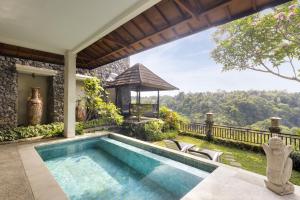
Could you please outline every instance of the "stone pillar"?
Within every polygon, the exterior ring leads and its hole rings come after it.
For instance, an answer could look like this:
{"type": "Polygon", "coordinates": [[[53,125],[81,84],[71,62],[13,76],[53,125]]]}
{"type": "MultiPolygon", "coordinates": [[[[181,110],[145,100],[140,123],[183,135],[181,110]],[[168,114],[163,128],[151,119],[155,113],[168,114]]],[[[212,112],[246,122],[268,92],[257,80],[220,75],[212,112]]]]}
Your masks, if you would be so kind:
{"type": "Polygon", "coordinates": [[[71,52],[67,51],[65,55],[64,78],[64,136],[67,137],[74,137],[75,135],[75,107],[76,101],[75,103],[76,95],[76,76],[75,78],[76,70],[76,55],[71,52]]]}
{"type": "Polygon", "coordinates": [[[282,129],[278,126],[280,126],[280,122],[281,118],[277,117],[272,117],[271,120],[271,126],[269,128],[270,134],[271,132],[271,137],[276,136],[278,136],[280,134],[281,130],[282,129]]]}
{"type": "Polygon", "coordinates": [[[213,119],[213,113],[206,113],[206,122],[205,120],[206,126],[206,136],[208,141],[209,139],[209,141],[213,139],[213,135],[212,130],[214,122],[213,119]]]}

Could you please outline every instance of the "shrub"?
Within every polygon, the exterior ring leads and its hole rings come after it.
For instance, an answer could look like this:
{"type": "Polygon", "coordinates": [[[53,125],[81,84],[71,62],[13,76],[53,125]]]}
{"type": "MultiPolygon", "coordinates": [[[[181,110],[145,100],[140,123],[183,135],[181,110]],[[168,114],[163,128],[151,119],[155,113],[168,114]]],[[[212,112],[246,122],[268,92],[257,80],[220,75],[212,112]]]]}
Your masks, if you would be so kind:
{"type": "Polygon", "coordinates": [[[45,137],[49,137],[62,136],[64,130],[63,123],[51,123],[53,124],[41,125],[32,126],[24,127],[19,127],[8,130],[0,131],[0,141],[11,141],[19,139],[34,137],[41,136],[45,137]]]}
{"type": "Polygon", "coordinates": [[[119,109],[112,103],[108,102],[105,101],[107,94],[103,87],[101,85],[101,80],[97,78],[89,78],[84,81],[84,86],[85,96],[83,97],[85,104],[87,108],[87,119],[85,120],[91,120],[95,119],[100,118],[104,120],[109,123],[114,123],[120,126],[123,122],[123,117],[120,113],[119,109]]]}
{"type": "Polygon", "coordinates": [[[292,152],[291,157],[293,161],[293,169],[299,171],[300,171],[300,152],[298,151],[294,151],[296,152],[292,152]]]}
{"type": "Polygon", "coordinates": [[[147,141],[152,141],[159,140],[159,139],[163,133],[162,134],[163,125],[164,127],[164,122],[161,120],[152,120],[148,122],[144,125],[144,131],[145,137],[147,141]]]}
{"type": "Polygon", "coordinates": [[[134,123],[123,124],[123,129],[122,133],[124,133],[130,136],[133,136],[140,139],[147,141],[156,141],[166,139],[174,138],[178,135],[178,131],[174,131],[163,132],[164,123],[162,120],[158,119],[154,119],[154,120],[144,122],[134,123]]]}
{"type": "Polygon", "coordinates": [[[183,123],[187,123],[188,121],[186,118],[174,111],[164,106],[162,107],[161,107],[159,112],[160,116],[160,118],[164,121],[164,125],[163,129],[164,131],[173,130],[177,130],[177,132],[180,128],[180,125],[183,123]]]}
{"type": "MultiPolygon", "coordinates": [[[[0,131],[0,142],[7,141],[13,141],[15,140],[41,136],[44,138],[54,137],[58,137],[63,136],[64,130],[64,124],[61,122],[58,122],[49,124],[32,126],[24,127],[17,127],[12,129],[0,131]]],[[[81,122],[76,123],[75,129],[76,135],[82,135],[83,133],[83,129],[93,125],[102,126],[100,125],[105,125],[106,121],[94,120],[93,121],[89,121],[85,123],[81,122]]]]}

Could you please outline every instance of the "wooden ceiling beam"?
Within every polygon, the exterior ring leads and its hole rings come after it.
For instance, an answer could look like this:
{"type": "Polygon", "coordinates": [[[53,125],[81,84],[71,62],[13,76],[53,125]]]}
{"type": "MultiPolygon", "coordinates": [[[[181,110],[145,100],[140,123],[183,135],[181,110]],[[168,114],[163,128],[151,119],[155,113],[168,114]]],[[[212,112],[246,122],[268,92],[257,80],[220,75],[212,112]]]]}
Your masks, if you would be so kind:
{"type": "Polygon", "coordinates": [[[137,39],[125,26],[121,26],[121,27],[133,40],[137,40],[137,39]]]}
{"type": "Polygon", "coordinates": [[[232,16],[229,6],[225,6],[224,8],[228,19],[230,20],[232,17],[232,16]]]}
{"type": "Polygon", "coordinates": [[[257,7],[256,0],[251,0],[252,6],[252,8],[256,11],[257,11],[257,7]]]}
{"type": "Polygon", "coordinates": [[[154,47],[155,43],[150,37],[148,40],[154,47]]]}
{"type": "MultiPolygon", "coordinates": [[[[142,15],[143,17],[152,28],[153,30],[154,28],[154,31],[157,31],[155,32],[159,31],[157,27],[152,23],[150,19],[146,16],[145,15],[143,12],[142,15]]],[[[159,37],[164,41],[169,41],[161,34],[163,33],[159,34],[159,37]]]]}
{"type": "MultiPolygon", "coordinates": [[[[159,36],[161,34],[165,31],[172,30],[173,27],[178,26],[185,24],[189,22],[194,18],[191,17],[186,17],[188,18],[184,18],[183,20],[168,26],[154,33],[146,35],[142,38],[141,38],[137,41],[134,42],[128,45],[134,46],[132,45],[138,44],[143,40],[147,40],[155,36],[159,36]]],[[[197,17],[203,17],[209,13],[210,12],[214,10],[222,8],[225,6],[229,5],[232,1],[233,0],[225,0],[210,8],[209,8],[198,14],[197,17]]],[[[111,55],[117,52],[117,51],[121,51],[126,47],[121,47],[123,48],[118,49],[113,52],[111,52],[96,59],[90,61],[88,64],[91,64],[96,62],[99,60],[106,58],[111,55]]],[[[142,30],[141,32],[143,32],[142,30]]]]}
{"type": "Polygon", "coordinates": [[[156,4],[154,7],[158,12],[160,15],[164,20],[168,26],[170,25],[170,21],[168,20],[166,16],[156,4]]]}
{"type": "Polygon", "coordinates": [[[83,51],[81,51],[80,54],[81,54],[85,57],[86,57],[91,60],[91,59],[95,59],[88,54],[83,51]]]}
{"type": "Polygon", "coordinates": [[[203,11],[204,12],[199,13],[199,15],[197,16],[202,17],[208,14],[214,10],[222,8],[231,4],[233,0],[224,0],[220,2],[216,5],[211,8],[208,9],[203,11]]]}
{"type": "Polygon", "coordinates": [[[135,22],[134,20],[129,21],[143,34],[144,37],[146,34],[140,26],[136,23],[135,22]]]}
{"type": "Polygon", "coordinates": [[[126,47],[127,46],[123,43],[119,41],[114,40],[116,39],[112,39],[105,37],[101,39],[104,41],[106,40],[107,41],[115,44],[122,47],[126,47]]]}
{"type": "Polygon", "coordinates": [[[123,45],[123,47],[130,48],[130,47],[128,43],[117,31],[117,30],[114,31],[110,34],[113,34],[117,37],[114,37],[114,41],[115,40],[119,43],[123,45]]]}
{"type": "Polygon", "coordinates": [[[154,31],[158,31],[157,27],[156,27],[150,19],[143,13],[140,15],[143,16],[143,17],[146,21],[151,27],[154,31]]]}
{"type": "Polygon", "coordinates": [[[99,46],[98,42],[95,42],[94,45],[103,52],[107,53],[107,51],[103,48],[101,47],[103,46],[99,46]]]}
{"type": "Polygon", "coordinates": [[[188,13],[189,13],[190,16],[197,20],[199,20],[198,16],[197,18],[197,13],[192,10],[189,6],[182,2],[180,1],[182,0],[174,0],[174,1],[177,5],[188,13]]]}
{"type": "Polygon", "coordinates": [[[114,49],[109,46],[105,41],[104,39],[103,41],[104,37],[101,41],[101,42],[104,47],[109,49],[109,51],[114,51],[114,49]]]}
{"type": "Polygon", "coordinates": [[[178,6],[178,4],[174,1],[173,0],[174,4],[174,5],[178,12],[180,13],[181,17],[185,17],[185,14],[180,6],[178,6]]]}

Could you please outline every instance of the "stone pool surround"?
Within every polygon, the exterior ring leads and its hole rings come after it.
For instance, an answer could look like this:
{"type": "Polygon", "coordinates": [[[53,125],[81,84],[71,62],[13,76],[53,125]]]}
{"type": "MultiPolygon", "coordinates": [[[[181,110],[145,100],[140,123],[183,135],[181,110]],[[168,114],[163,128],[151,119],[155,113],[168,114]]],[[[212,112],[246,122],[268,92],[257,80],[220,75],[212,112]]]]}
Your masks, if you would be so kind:
{"type": "MultiPolygon", "coordinates": [[[[68,199],[49,171],[37,152],[34,147],[47,144],[52,144],[70,141],[92,138],[102,136],[106,136],[120,141],[125,140],[131,144],[153,152],[164,152],[165,155],[171,155],[175,160],[184,158],[185,161],[193,163],[196,165],[206,165],[216,168],[209,176],[202,181],[193,189],[182,198],[182,200],[197,200],[202,199],[206,200],[217,199],[241,199],[246,200],[255,199],[274,200],[278,199],[291,200],[300,200],[300,187],[296,185],[294,194],[285,196],[278,196],[266,188],[265,189],[264,182],[265,176],[260,175],[244,170],[208,160],[184,153],[158,146],[152,144],[111,132],[99,132],[95,134],[89,134],[82,136],[78,136],[74,138],[69,138],[57,139],[49,141],[41,141],[28,144],[18,144],[18,150],[28,182],[31,188],[34,199],[44,200],[57,199],[55,200],[68,199]]],[[[0,174],[5,173],[3,170],[0,174]]]]}

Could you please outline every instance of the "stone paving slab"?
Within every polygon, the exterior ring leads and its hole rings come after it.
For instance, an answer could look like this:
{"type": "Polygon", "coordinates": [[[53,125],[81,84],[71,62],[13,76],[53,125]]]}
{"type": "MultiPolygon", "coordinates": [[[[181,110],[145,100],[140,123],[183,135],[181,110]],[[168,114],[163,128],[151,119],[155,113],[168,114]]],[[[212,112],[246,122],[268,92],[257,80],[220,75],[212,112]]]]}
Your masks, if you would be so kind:
{"type": "Polygon", "coordinates": [[[239,167],[239,169],[242,165],[240,163],[233,161],[234,162],[230,162],[230,165],[235,167],[239,167]]]}
{"type": "Polygon", "coordinates": [[[228,156],[230,155],[224,155],[224,158],[229,159],[234,159],[234,156],[230,156],[232,155],[228,156]]]}
{"type": "Polygon", "coordinates": [[[23,166],[22,162],[17,149],[17,144],[8,144],[4,145],[0,145],[0,200],[32,200],[34,199],[32,191],[26,175],[23,166]]]}
{"type": "Polygon", "coordinates": [[[236,160],[232,158],[225,158],[225,160],[231,162],[235,162],[236,160]]]}

